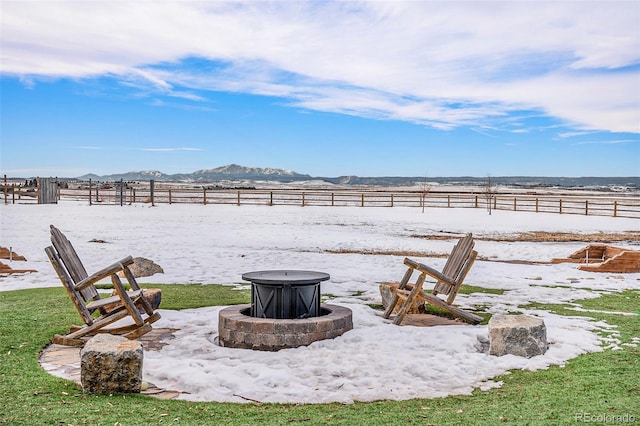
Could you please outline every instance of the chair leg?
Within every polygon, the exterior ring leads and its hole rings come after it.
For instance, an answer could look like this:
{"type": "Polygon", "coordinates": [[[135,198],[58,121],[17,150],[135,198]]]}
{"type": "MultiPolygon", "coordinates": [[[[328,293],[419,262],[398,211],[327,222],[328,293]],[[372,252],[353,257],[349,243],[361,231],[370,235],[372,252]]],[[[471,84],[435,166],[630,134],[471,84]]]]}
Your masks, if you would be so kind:
{"type": "Polygon", "coordinates": [[[400,325],[412,303],[416,296],[422,291],[422,287],[425,281],[426,277],[426,273],[421,273],[416,282],[416,283],[403,304],[395,318],[393,322],[397,325],[400,325]]]}
{"type": "Polygon", "coordinates": [[[144,322],[140,313],[135,305],[128,295],[123,286],[119,276],[116,274],[111,274],[111,280],[113,285],[122,303],[135,323],[139,326],[143,326],[144,322]]]}
{"type": "MultiPolygon", "coordinates": [[[[139,290],[140,288],[133,274],[127,266],[123,266],[123,272],[133,291],[134,290],[139,290]]],[[[144,290],[141,297],[138,302],[142,307],[146,314],[150,316],[152,315],[154,311],[149,302],[144,295],[144,290]]]]}

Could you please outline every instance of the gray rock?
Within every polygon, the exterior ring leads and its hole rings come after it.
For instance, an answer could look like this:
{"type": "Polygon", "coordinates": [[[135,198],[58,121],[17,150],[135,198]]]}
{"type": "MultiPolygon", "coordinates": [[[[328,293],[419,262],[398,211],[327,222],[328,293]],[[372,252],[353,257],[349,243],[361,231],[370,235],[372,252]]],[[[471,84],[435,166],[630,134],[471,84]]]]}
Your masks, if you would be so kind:
{"type": "Polygon", "coordinates": [[[151,276],[157,273],[164,273],[163,269],[153,261],[142,257],[135,257],[133,264],[129,265],[129,268],[135,278],[151,276]]]}
{"type": "Polygon", "coordinates": [[[143,348],[141,342],[110,334],[98,334],[90,339],[85,345],[81,352],[81,383],[84,391],[88,393],[101,393],[105,394],[118,393],[136,393],[141,391],[142,381],[143,348]]]}
{"type": "Polygon", "coordinates": [[[494,315],[490,320],[488,325],[490,345],[489,352],[491,355],[502,356],[507,354],[511,354],[528,358],[535,356],[544,354],[547,349],[546,328],[543,319],[525,315],[494,315]]]}

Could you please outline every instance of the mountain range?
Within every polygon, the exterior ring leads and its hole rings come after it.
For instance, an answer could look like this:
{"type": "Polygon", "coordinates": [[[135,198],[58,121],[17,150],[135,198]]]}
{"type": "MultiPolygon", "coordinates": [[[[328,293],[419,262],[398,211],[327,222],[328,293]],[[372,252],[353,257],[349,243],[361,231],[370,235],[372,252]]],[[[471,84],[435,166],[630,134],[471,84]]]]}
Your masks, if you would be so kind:
{"type": "MultiPolygon", "coordinates": [[[[142,181],[146,180],[167,181],[198,182],[204,183],[222,181],[271,181],[285,183],[309,181],[313,180],[342,185],[378,185],[382,186],[397,185],[410,185],[421,184],[425,182],[442,184],[477,185],[484,185],[487,181],[488,176],[480,177],[465,176],[453,177],[407,177],[397,176],[375,177],[344,176],[334,177],[316,177],[306,174],[301,174],[294,171],[274,168],[265,168],[247,167],[234,164],[224,166],[211,169],[202,169],[186,174],[168,174],[158,171],[135,171],[124,173],[99,176],[94,174],[88,174],[76,178],[80,180],[111,181],[142,181]]],[[[545,187],[549,186],[572,187],[614,187],[618,186],[634,189],[640,189],[640,176],[622,177],[567,177],[491,176],[491,184],[528,187],[545,187]]]]}

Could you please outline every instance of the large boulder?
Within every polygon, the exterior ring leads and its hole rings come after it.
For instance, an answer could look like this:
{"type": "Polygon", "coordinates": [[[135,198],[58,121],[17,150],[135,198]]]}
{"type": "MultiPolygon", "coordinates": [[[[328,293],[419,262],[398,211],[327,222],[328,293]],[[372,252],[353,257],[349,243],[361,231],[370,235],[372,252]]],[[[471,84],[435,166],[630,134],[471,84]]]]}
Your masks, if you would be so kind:
{"type": "Polygon", "coordinates": [[[509,354],[530,358],[537,355],[541,355],[545,353],[547,349],[546,328],[544,321],[540,318],[524,315],[493,315],[488,324],[490,345],[489,352],[492,355],[501,356],[509,354]]]}
{"type": "MultiPolygon", "coordinates": [[[[135,257],[132,264],[128,266],[135,278],[151,276],[157,273],[164,273],[163,269],[153,261],[142,257],[135,257]]],[[[124,273],[120,272],[120,276],[124,277],[124,273]]]]}

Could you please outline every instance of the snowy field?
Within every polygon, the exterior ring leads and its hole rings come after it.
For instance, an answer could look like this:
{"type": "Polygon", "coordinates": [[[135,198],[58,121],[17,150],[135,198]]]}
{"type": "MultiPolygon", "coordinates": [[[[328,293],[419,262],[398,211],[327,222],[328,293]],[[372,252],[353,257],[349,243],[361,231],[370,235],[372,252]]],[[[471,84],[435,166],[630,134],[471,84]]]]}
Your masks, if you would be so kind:
{"type": "MultiPolygon", "coordinates": [[[[49,224],[54,224],[71,240],[90,273],[128,255],[146,257],[161,265],[166,273],[140,279],[144,283],[196,283],[238,285],[244,272],[269,269],[302,269],[328,272],[332,279],[322,283],[321,292],[334,298],[330,302],[353,309],[354,329],[335,339],[316,342],[309,346],[271,353],[216,346],[218,306],[180,311],[160,310],[162,319],[153,326],[177,328],[176,338],[160,351],[145,351],[144,380],[164,388],[183,391],[182,399],[205,401],[325,403],[437,397],[500,386],[491,379],[511,369],[537,370],[562,363],[583,353],[617,346],[616,332],[604,323],[519,308],[529,302],[569,303],[577,299],[597,297],[604,292],[640,289],[640,274],[591,273],[578,270],[575,264],[543,264],[509,263],[503,261],[545,262],[556,257],[567,257],[586,243],[511,242],[487,241],[482,238],[504,237],[531,231],[586,233],[639,231],[639,219],[497,211],[489,215],[484,209],[450,209],[388,208],[268,206],[173,205],[89,206],[80,202],[63,201],[57,205],[0,205],[0,244],[27,258],[27,262],[11,262],[13,269],[36,269],[37,273],[0,276],[0,291],[61,285],[43,250],[49,243],[49,224]],[[505,294],[459,294],[455,303],[461,306],[486,305],[490,313],[521,312],[544,318],[550,345],[547,354],[528,359],[508,355],[500,358],[486,354],[487,326],[396,327],[367,305],[380,302],[378,283],[399,280],[404,273],[403,256],[356,253],[360,251],[409,252],[448,254],[460,235],[473,231],[479,257],[465,282],[474,286],[505,290],[505,294]],[[449,240],[431,240],[414,236],[451,235],[449,240]],[[607,330],[609,338],[600,338],[597,331],[607,330]]],[[[433,257],[412,257],[440,270],[446,259],[433,257]]],[[[638,241],[615,244],[638,249],[638,241]]]]}

